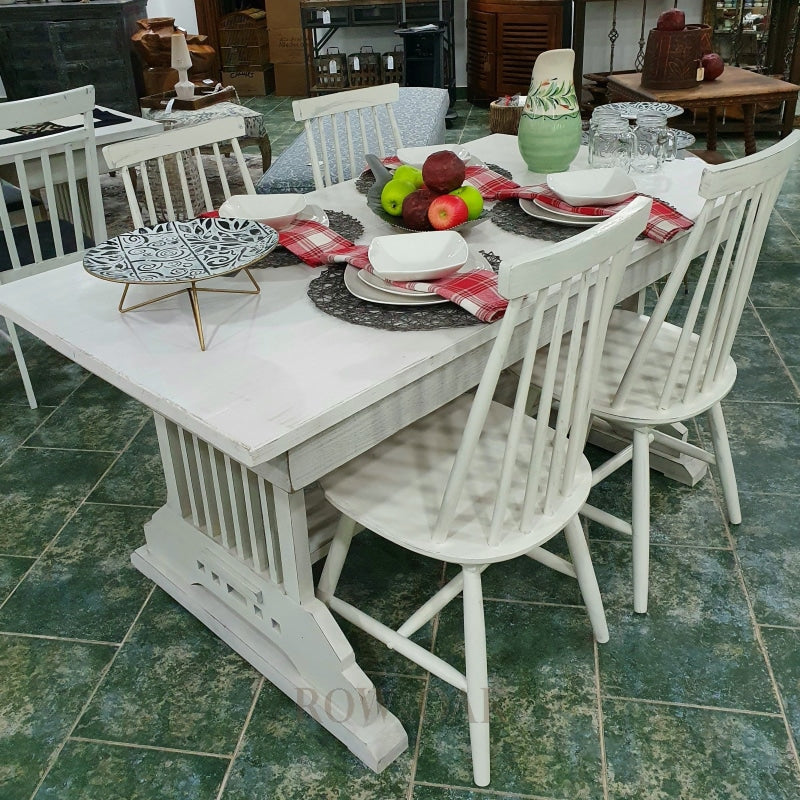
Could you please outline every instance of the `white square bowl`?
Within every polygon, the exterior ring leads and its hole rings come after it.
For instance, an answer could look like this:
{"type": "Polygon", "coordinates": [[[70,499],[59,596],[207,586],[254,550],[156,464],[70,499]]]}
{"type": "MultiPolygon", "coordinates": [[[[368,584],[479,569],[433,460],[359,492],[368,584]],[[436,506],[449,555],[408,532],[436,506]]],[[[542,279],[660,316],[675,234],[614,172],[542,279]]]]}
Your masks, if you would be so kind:
{"type": "Polygon", "coordinates": [[[466,263],[469,253],[467,243],[459,233],[445,230],[381,236],[374,238],[368,249],[368,257],[376,275],[389,281],[431,280],[441,278],[456,272],[466,263]]]}
{"type": "Polygon", "coordinates": [[[586,205],[603,206],[623,201],[636,193],[636,186],[632,178],[618,167],[580,170],[549,174],[546,179],[548,187],[564,201],[574,206],[582,206],[586,205]]]}
{"type": "Polygon", "coordinates": [[[233,195],[220,206],[219,213],[221,217],[229,217],[256,220],[264,224],[277,229],[288,225],[306,208],[306,200],[303,194],[280,194],[262,195],[233,195]]]}

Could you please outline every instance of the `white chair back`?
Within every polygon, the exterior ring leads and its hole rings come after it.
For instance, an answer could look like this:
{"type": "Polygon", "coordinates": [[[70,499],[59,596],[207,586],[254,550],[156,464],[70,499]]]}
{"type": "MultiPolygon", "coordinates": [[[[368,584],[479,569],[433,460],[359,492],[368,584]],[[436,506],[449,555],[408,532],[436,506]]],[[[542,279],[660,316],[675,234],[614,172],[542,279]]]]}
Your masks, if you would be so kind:
{"type": "Polygon", "coordinates": [[[477,449],[502,369],[522,358],[512,417],[503,450],[497,479],[488,545],[498,545],[511,523],[521,532],[533,530],[538,517],[551,515],[558,509],[562,499],[572,491],[579,459],[583,451],[589,424],[593,392],[610,314],[617,297],[634,239],[644,229],[652,203],[648,198],[638,198],[608,221],[547,249],[531,259],[500,267],[499,292],[510,301],[479,385],[446,488],[434,533],[434,541],[446,541],[477,449]],[[531,436],[524,433],[531,428],[524,424],[533,371],[542,360],[543,384],[534,416],[538,421],[531,436]],[[554,393],[562,349],[566,354],[565,376],[557,402],[554,393]],[[529,327],[521,347],[514,344],[513,334],[523,322],[529,327]],[[524,469],[523,493],[518,491],[520,469],[524,469]],[[573,322],[585,318],[585,327],[573,322]],[[550,341],[550,347],[541,347],[541,343],[550,341]],[[551,414],[556,422],[550,428],[551,414]]]}
{"type": "Polygon", "coordinates": [[[392,106],[399,98],[399,84],[388,84],[293,101],[294,120],[304,122],[310,160],[316,189],[356,177],[365,166],[364,157],[365,153],[376,153],[383,159],[388,153],[387,144],[393,154],[403,144],[392,106]]]}
{"type": "Polygon", "coordinates": [[[244,119],[238,116],[211,121],[200,125],[169,131],[149,137],[115,143],[103,148],[103,155],[110,169],[121,172],[132,217],[134,229],[159,222],[194,218],[200,213],[214,210],[214,198],[209,187],[209,176],[200,149],[210,150],[224,197],[228,199],[232,195],[222,153],[233,153],[246,194],[255,194],[255,188],[237,138],[245,134],[244,119]],[[141,189],[141,198],[137,191],[137,182],[141,189]]]}
{"type": "Polygon", "coordinates": [[[668,369],[657,372],[664,377],[660,390],[660,409],[677,402],[691,403],[700,395],[714,392],[715,384],[722,377],[741,318],[770,216],[788,170],[800,154],[800,131],[794,131],[787,137],[764,151],[727,163],[706,168],[701,179],[699,194],[706,200],[678,260],[662,290],[638,345],[623,377],[612,405],[617,410],[623,410],[633,386],[640,382],[653,356],[653,346],[665,319],[682,328],[668,369]],[[689,274],[695,254],[702,251],[701,242],[711,242],[698,274],[689,274]],[[676,300],[683,285],[695,285],[688,303],[681,292],[679,304],[676,300]]]}
{"type": "Polygon", "coordinates": [[[21,192],[22,208],[12,215],[0,193],[0,216],[6,251],[0,254],[0,282],[5,283],[77,260],[87,247],[106,238],[106,232],[97,161],[93,115],[95,93],[92,85],[60,93],[5,103],[0,108],[3,128],[22,128],[65,119],[66,130],[15,141],[0,142],[0,166],[21,192]],[[41,219],[41,207],[33,204],[31,191],[38,192],[46,207],[47,219],[41,219]]]}

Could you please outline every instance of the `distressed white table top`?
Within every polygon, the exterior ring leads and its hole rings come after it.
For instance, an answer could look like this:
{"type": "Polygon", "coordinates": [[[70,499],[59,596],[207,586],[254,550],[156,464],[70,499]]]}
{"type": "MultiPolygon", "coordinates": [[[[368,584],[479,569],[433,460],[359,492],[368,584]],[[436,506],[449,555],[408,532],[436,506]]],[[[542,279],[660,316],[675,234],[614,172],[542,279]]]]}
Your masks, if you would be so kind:
{"type": "MultiPolygon", "coordinates": [[[[307,285],[318,271],[304,265],[258,270],[254,273],[262,288],[260,296],[203,294],[200,299],[208,350],[200,352],[187,296],[182,295],[127,314],[118,313],[119,286],[92,278],[78,263],[0,287],[0,313],[40,337],[52,347],[145,404],[251,467],[280,455],[444,365],[494,336],[496,326],[485,325],[425,332],[383,331],[342,322],[318,310],[306,296],[307,285]]],[[[366,227],[362,243],[390,228],[367,208],[365,199],[350,182],[307,195],[309,202],[357,216],[366,227]]],[[[491,250],[504,259],[520,258],[545,244],[502,231],[488,221],[468,230],[465,237],[473,250],[491,250]]],[[[659,195],[688,214],[699,209],[695,192],[704,163],[691,159],[672,163],[659,195]]],[[[516,148],[516,137],[496,134],[469,144],[471,151],[485,161],[505,165],[522,184],[536,183],[542,179],[527,172],[516,148]]],[[[644,264],[660,245],[637,241],[633,260],[644,264]]],[[[150,289],[133,287],[127,302],[146,298],[150,289]]]]}

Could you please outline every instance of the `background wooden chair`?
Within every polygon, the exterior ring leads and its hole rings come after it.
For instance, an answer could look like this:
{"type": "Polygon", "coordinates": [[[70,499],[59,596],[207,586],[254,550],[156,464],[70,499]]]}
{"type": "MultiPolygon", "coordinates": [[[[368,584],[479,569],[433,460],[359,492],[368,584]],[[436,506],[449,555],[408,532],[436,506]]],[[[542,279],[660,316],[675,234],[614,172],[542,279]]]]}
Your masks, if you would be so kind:
{"type": "Polygon", "coordinates": [[[488,565],[525,554],[578,579],[597,641],[608,641],[604,610],[578,513],[591,488],[591,469],[583,454],[594,385],[608,319],[634,240],[646,223],[651,201],[640,197],[606,223],[548,248],[531,260],[500,267],[499,290],[510,301],[475,396],[465,395],[429,415],[326,476],[321,482],[327,500],[343,514],[318,584],[318,597],[344,618],[467,694],[474,780],[480,787],[490,780],[488,686],[481,575],[488,565]],[[413,552],[460,566],[461,572],[395,631],[333,594],[357,524],[413,552]],[[461,592],[463,596],[466,675],[415,643],[409,638],[461,592]],[[559,346],[539,349],[540,340],[551,332],[566,354],[571,377],[562,395],[554,427],[549,427],[553,398],[552,386],[541,394],[535,419],[526,413],[533,366],[544,354],[546,374],[553,378],[560,354],[559,346]],[[492,400],[502,369],[511,355],[525,354],[513,409],[492,400]],[[573,563],[560,558],[540,546],[564,529],[573,563]],[[567,332],[573,314],[586,321],[591,335],[582,340],[580,324],[573,337],[567,332]],[[522,342],[513,337],[522,322],[531,325],[522,342]]]}
{"type": "Polygon", "coordinates": [[[375,153],[382,158],[403,146],[401,136],[391,105],[399,100],[399,84],[388,84],[293,101],[294,119],[304,122],[310,160],[316,189],[357,177],[365,166],[364,154],[375,153]]]}
{"type": "MultiPolygon", "coordinates": [[[[717,466],[730,522],[738,525],[741,516],[734,469],[720,401],[730,392],[736,377],[736,366],[730,355],[772,210],[788,170],[800,154],[800,130],[765,150],[738,160],[705,168],[698,192],[706,201],[649,316],[616,308],[611,316],[592,413],[616,430],[632,432],[633,443],[595,471],[594,484],[632,460],[632,523],[587,504],[581,514],[606,526],[632,536],[634,611],[644,613],[648,607],[650,499],[649,463],[651,441],[717,466]],[[664,428],[708,412],[713,453],[664,433],[664,428]],[[703,252],[707,243],[709,248],[699,264],[694,255],[703,252]]],[[[543,373],[535,373],[534,381],[543,383],[543,373]]]]}
{"type": "MultiPolygon", "coordinates": [[[[94,87],[88,86],[64,92],[2,104],[3,126],[17,130],[31,125],[30,134],[37,127],[67,117],[75,117],[74,126],[48,134],[0,142],[0,166],[13,167],[18,193],[4,191],[0,196],[0,220],[4,239],[0,246],[0,283],[6,283],[78,260],[86,249],[106,236],[92,112],[94,107],[94,87]],[[33,190],[38,192],[41,202],[31,196],[33,190]],[[42,202],[46,207],[46,219],[42,213],[42,202]]],[[[18,363],[29,404],[36,409],[36,399],[14,325],[6,319],[8,335],[18,363]]]]}

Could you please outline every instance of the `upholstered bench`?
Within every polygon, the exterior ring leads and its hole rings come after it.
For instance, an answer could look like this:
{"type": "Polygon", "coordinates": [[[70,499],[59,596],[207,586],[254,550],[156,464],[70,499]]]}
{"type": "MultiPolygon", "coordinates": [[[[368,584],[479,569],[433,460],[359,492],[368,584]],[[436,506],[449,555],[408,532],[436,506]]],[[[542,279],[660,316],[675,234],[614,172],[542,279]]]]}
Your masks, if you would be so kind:
{"type": "MultiPolygon", "coordinates": [[[[445,117],[449,104],[449,93],[444,89],[421,87],[400,87],[398,101],[394,106],[394,112],[404,146],[419,146],[441,144],[445,139],[445,117]]],[[[258,183],[256,188],[258,193],[303,193],[315,190],[305,133],[301,133],[275,161],[258,183]]],[[[380,124],[388,132],[390,128],[385,109],[379,111],[380,124]]],[[[330,163],[336,163],[332,144],[329,149],[330,163]]],[[[346,178],[357,177],[349,175],[349,166],[345,166],[346,178]]],[[[344,135],[344,121],[340,126],[344,135]]]]}

